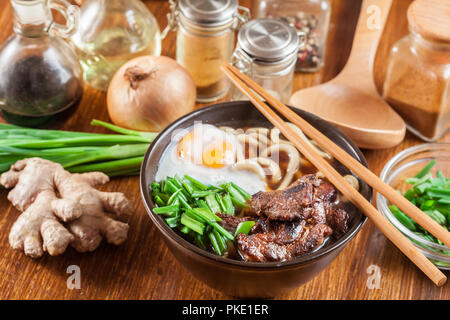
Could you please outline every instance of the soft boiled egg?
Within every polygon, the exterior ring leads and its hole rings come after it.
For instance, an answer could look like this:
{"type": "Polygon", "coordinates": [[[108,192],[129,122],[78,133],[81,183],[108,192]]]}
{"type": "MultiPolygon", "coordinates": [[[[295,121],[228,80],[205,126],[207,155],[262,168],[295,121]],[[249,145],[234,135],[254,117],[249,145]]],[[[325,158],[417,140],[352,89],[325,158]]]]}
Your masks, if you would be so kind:
{"type": "Polygon", "coordinates": [[[206,124],[198,124],[174,134],[168,147],[161,158],[156,176],[157,181],[163,180],[168,176],[172,177],[176,174],[182,177],[186,174],[191,176],[205,184],[218,185],[224,182],[233,182],[240,186],[252,194],[257,192],[266,190],[266,181],[254,172],[239,170],[233,167],[236,161],[236,151],[239,142],[233,134],[227,133],[212,125],[206,124]]]}

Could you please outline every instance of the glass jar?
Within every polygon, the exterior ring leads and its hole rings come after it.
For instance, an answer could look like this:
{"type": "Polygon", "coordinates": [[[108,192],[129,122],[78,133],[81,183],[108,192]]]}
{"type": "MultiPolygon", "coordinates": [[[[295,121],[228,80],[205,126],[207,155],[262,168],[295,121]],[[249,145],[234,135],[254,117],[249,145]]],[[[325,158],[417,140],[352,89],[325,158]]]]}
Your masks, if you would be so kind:
{"type": "Polygon", "coordinates": [[[26,126],[41,126],[54,119],[59,115],[70,115],[69,109],[77,104],[82,94],[82,72],[75,51],[64,39],[73,34],[77,27],[79,8],[63,0],[11,0],[14,13],[14,33],[0,48],[0,108],[5,119],[9,122],[26,126]],[[53,21],[51,9],[58,11],[66,20],[66,25],[61,25],[53,21]]]}
{"type": "MultiPolygon", "coordinates": [[[[389,185],[393,188],[403,193],[410,189],[411,185],[406,183],[406,179],[413,177],[419,172],[433,159],[437,162],[430,171],[434,177],[439,170],[446,177],[450,176],[450,143],[427,143],[406,149],[396,155],[386,163],[380,175],[381,180],[389,185]]],[[[384,216],[416,246],[418,250],[434,263],[439,269],[450,270],[450,248],[442,244],[430,241],[429,237],[424,237],[424,233],[420,232],[414,232],[406,227],[403,223],[399,221],[389,209],[390,202],[382,195],[378,193],[376,197],[377,208],[384,216]]]]}
{"type": "Polygon", "coordinates": [[[84,79],[91,86],[99,90],[106,91],[113,75],[124,63],[138,56],[149,55],[159,56],[161,52],[161,45],[160,30],[156,19],[144,4],[138,0],[86,0],[81,8],[80,27],[76,34],[72,37],[72,41],[76,48],[84,73],[84,79]]]}
{"type": "Polygon", "coordinates": [[[221,70],[222,61],[231,61],[235,40],[235,32],[241,25],[249,19],[250,13],[247,8],[239,7],[237,0],[216,0],[212,1],[196,0],[182,0],[176,1],[170,0],[172,12],[169,16],[169,24],[163,35],[165,36],[169,30],[177,30],[176,61],[188,70],[194,80],[197,87],[197,102],[210,102],[220,99],[228,93],[230,87],[230,83],[221,70]]]}
{"type": "Polygon", "coordinates": [[[329,0],[257,0],[256,7],[256,18],[265,18],[278,19],[287,23],[296,28],[300,37],[305,37],[305,44],[299,47],[296,67],[296,71],[301,72],[315,72],[323,67],[329,23],[330,19],[331,7],[329,0]]]}
{"type": "Polygon", "coordinates": [[[410,34],[396,43],[391,51],[387,74],[383,90],[383,97],[404,119],[410,131],[426,141],[434,141],[440,138],[450,127],[450,31],[450,22],[447,15],[445,19],[445,11],[438,8],[432,8],[435,2],[426,4],[427,1],[415,1],[408,10],[408,18],[410,34]],[[438,33],[434,28],[441,23],[444,33],[438,33]],[[417,10],[428,15],[430,20],[426,20],[426,15],[416,15],[417,10]],[[431,10],[421,10],[421,6],[426,7],[431,10]],[[433,25],[429,25],[429,21],[434,21],[433,25]]]}
{"type": "MultiPolygon", "coordinates": [[[[233,64],[242,72],[250,77],[276,98],[287,104],[292,92],[293,78],[299,44],[299,39],[295,29],[282,21],[271,19],[257,19],[249,22],[244,25],[239,32],[238,37],[238,41],[234,55],[233,64]]],[[[237,88],[233,87],[232,94],[232,99],[238,101],[246,98],[237,88]]]]}

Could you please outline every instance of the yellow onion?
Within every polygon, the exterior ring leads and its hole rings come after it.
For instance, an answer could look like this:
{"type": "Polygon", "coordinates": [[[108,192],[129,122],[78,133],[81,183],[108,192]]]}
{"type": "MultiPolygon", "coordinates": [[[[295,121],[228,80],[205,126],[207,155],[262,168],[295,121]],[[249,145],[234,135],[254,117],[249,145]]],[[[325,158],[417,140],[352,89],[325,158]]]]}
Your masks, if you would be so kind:
{"type": "Polygon", "coordinates": [[[131,129],[142,131],[159,131],[178,118],[192,111],[195,107],[196,93],[196,86],[189,73],[173,59],[162,56],[142,56],[129,61],[118,70],[111,81],[107,94],[107,105],[110,118],[117,125],[131,129]]]}

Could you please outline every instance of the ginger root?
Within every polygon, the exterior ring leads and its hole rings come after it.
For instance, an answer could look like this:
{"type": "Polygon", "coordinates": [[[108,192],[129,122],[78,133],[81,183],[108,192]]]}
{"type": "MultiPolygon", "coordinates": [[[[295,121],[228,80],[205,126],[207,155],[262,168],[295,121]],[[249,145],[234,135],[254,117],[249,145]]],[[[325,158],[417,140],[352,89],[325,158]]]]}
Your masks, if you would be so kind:
{"type": "Polygon", "coordinates": [[[23,212],[14,224],[9,235],[10,245],[17,250],[23,250],[26,255],[35,258],[41,257],[46,250],[51,255],[58,255],[64,252],[69,244],[80,252],[93,251],[99,246],[104,235],[108,243],[119,245],[126,240],[129,227],[127,223],[120,221],[132,211],[131,204],[127,198],[121,193],[111,192],[101,192],[93,187],[109,182],[109,177],[99,172],[72,174],[67,171],[59,164],[39,158],[31,158],[18,161],[6,172],[1,175],[0,183],[7,188],[13,188],[8,195],[8,200],[19,210],[23,212]]]}

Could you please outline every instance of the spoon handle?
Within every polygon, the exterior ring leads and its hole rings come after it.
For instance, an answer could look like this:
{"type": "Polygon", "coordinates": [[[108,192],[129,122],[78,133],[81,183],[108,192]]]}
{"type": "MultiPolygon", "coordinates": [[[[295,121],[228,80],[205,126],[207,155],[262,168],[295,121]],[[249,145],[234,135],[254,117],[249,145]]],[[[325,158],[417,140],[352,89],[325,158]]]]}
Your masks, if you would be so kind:
{"type": "Polygon", "coordinates": [[[351,73],[355,72],[366,77],[369,80],[373,82],[373,66],[378,45],[392,4],[392,0],[364,0],[362,3],[361,10],[354,37],[352,49],[349,59],[344,70],[351,73]]]}

